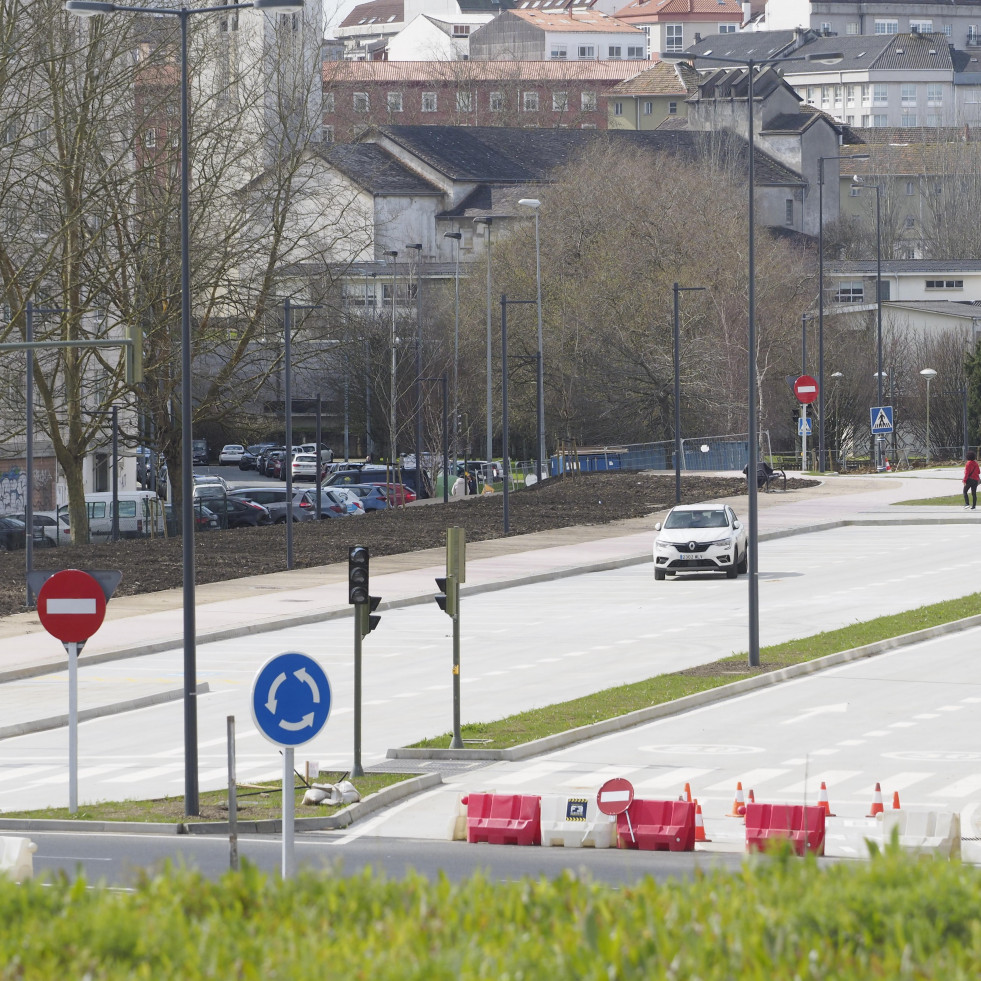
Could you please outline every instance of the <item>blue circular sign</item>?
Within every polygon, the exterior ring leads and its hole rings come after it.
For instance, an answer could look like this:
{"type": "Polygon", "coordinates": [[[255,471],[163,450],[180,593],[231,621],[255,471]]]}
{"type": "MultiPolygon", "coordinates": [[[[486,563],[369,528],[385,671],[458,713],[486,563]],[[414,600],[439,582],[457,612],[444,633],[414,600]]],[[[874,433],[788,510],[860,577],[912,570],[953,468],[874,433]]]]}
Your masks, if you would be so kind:
{"type": "Polygon", "coordinates": [[[251,702],[252,715],[256,726],[265,737],[275,744],[286,747],[302,745],[316,736],[325,725],[331,709],[332,693],[328,677],[317,661],[307,655],[297,652],[286,652],[273,657],[261,667],[254,681],[251,702]]]}

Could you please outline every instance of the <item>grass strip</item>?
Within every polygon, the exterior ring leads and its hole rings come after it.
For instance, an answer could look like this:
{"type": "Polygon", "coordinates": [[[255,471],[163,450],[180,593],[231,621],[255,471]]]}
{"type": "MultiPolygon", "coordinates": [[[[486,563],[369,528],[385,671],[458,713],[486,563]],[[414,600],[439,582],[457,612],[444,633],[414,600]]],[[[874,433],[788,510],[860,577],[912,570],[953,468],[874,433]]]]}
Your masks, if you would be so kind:
{"type": "Polygon", "coordinates": [[[903,501],[899,502],[895,502],[893,506],[959,506],[963,508],[963,495],[952,495],[948,496],[903,501]]]}
{"type": "MultiPolygon", "coordinates": [[[[496,721],[461,725],[461,735],[467,746],[499,749],[507,748],[667,702],[692,694],[829,655],[975,615],[981,614],[981,592],[933,604],[762,648],[759,668],[749,668],[746,654],[738,654],[712,663],[658,676],[545,707],[515,714],[496,721]]],[[[448,748],[452,734],[448,733],[412,744],[418,748],[448,748]]]]}
{"type": "MultiPolygon", "coordinates": [[[[202,792],[199,796],[199,815],[192,818],[184,817],[184,795],[150,800],[129,800],[81,805],[75,815],[71,815],[67,807],[2,812],[2,818],[58,820],[115,821],[161,823],[228,821],[228,799],[227,788],[219,791],[202,792]]],[[[240,785],[237,789],[237,816],[240,821],[274,820],[282,817],[282,785],[280,781],[240,785]]],[[[320,772],[315,782],[319,784],[338,783],[343,779],[351,780],[362,798],[415,775],[405,773],[367,773],[363,777],[351,779],[347,773],[320,772]]],[[[297,817],[321,817],[333,815],[348,805],[305,805],[301,803],[307,787],[300,786],[295,793],[297,817]]]]}

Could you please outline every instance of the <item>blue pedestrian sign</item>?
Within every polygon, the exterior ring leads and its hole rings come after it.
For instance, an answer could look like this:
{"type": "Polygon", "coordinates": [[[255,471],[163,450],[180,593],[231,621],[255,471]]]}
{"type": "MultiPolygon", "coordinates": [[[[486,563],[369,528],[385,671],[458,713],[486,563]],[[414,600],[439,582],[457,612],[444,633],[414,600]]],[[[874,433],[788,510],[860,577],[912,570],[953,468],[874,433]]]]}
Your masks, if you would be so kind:
{"type": "Polygon", "coordinates": [[[894,427],[892,406],[870,407],[871,434],[876,434],[889,433],[893,432],[894,427]]]}
{"type": "Polygon", "coordinates": [[[254,681],[251,702],[252,715],[256,726],[267,739],[280,746],[293,747],[306,743],[317,735],[325,725],[331,709],[332,695],[329,681],[325,672],[313,658],[298,652],[286,652],[273,657],[261,667],[254,681]]]}
{"type": "Polygon", "coordinates": [[[810,436],[812,433],[812,419],[808,417],[806,418],[798,418],[798,435],[806,435],[810,436]]]}

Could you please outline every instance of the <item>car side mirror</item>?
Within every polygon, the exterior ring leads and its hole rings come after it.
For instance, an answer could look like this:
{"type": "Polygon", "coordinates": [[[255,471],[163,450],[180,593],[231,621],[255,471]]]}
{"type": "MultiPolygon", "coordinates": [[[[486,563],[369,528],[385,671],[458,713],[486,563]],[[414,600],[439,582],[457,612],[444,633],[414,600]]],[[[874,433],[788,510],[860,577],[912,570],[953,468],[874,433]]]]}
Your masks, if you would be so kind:
{"type": "Polygon", "coordinates": [[[659,521],[654,524],[654,530],[656,531],[660,531],[662,527],[661,522],[659,521]]]}
{"type": "Polygon", "coordinates": [[[733,521],[733,528],[737,530],[741,528],[742,527],[742,523],[738,519],[733,521]]]}

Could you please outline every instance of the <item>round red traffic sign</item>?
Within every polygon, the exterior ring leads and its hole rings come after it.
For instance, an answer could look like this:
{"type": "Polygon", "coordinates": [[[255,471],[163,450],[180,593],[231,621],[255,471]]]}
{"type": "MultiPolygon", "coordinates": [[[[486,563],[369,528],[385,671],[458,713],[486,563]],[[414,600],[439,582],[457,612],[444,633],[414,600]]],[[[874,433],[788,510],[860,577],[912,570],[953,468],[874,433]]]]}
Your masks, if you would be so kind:
{"type": "Polygon", "coordinates": [[[624,778],[612,778],[602,785],[597,795],[597,806],[602,813],[609,815],[617,815],[626,811],[634,799],[634,789],[631,783],[624,778]]]}
{"type": "Polygon", "coordinates": [[[64,570],[50,577],[42,586],[37,596],[37,608],[40,620],[46,631],[64,643],[81,643],[89,639],[101,626],[106,612],[106,601],[103,588],[94,577],[80,570],[64,570]]]}
{"type": "Polygon", "coordinates": [[[812,376],[806,375],[802,375],[794,381],[794,393],[800,404],[809,404],[814,402],[818,396],[818,383],[812,376]]]}

